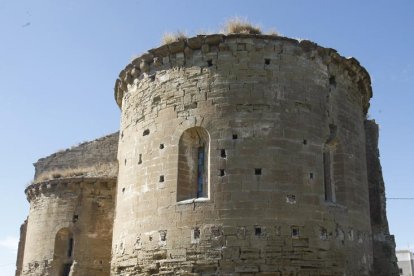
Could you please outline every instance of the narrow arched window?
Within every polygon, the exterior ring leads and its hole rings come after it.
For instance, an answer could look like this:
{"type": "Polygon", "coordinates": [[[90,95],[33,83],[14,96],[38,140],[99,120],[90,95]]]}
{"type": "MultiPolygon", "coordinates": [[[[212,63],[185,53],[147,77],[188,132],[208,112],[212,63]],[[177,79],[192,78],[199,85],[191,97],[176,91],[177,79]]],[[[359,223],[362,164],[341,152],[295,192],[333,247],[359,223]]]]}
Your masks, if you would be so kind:
{"type": "Polygon", "coordinates": [[[69,239],[68,245],[67,256],[69,258],[71,258],[73,254],[73,241],[74,241],[72,237],[70,238],[69,239]]]}
{"type": "Polygon", "coordinates": [[[324,178],[324,193],[325,201],[331,202],[335,202],[336,201],[335,192],[335,186],[333,164],[333,150],[331,146],[327,145],[325,145],[325,149],[323,153],[324,178]]]}
{"type": "Polygon", "coordinates": [[[338,203],[346,206],[347,200],[347,189],[349,189],[345,183],[345,169],[344,150],[341,142],[337,134],[337,127],[332,124],[328,126],[330,130],[328,138],[324,145],[323,152],[324,186],[324,193],[325,201],[338,203]]]}
{"type": "Polygon", "coordinates": [[[72,232],[67,228],[61,228],[57,233],[55,239],[54,251],[53,268],[55,275],[64,276],[68,276],[70,272],[73,261],[74,245],[74,240],[72,232]]]}
{"type": "Polygon", "coordinates": [[[337,126],[333,124],[329,124],[329,135],[324,145],[323,152],[323,164],[324,186],[324,197],[325,201],[330,202],[336,202],[336,196],[335,177],[336,177],[334,169],[334,153],[338,142],[337,133],[337,126]]]}
{"type": "Polygon", "coordinates": [[[208,198],[209,192],[208,186],[209,180],[209,142],[210,140],[208,132],[202,127],[194,127],[184,131],[180,138],[179,143],[178,170],[177,193],[177,201],[179,201],[196,198],[208,198]]]}

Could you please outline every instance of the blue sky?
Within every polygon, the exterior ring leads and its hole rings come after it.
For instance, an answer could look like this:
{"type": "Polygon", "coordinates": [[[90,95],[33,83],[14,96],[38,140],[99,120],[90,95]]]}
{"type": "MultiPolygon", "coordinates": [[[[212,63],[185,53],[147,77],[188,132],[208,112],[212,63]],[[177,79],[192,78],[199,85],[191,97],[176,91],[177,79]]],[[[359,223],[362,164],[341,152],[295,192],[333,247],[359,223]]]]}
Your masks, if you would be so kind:
{"type": "MultiPolygon", "coordinates": [[[[113,98],[113,86],[118,74],[131,58],[159,45],[163,33],[181,30],[191,35],[201,31],[218,31],[228,17],[242,16],[259,25],[265,30],[274,28],[285,36],[312,40],[323,46],[337,49],[341,55],[356,57],[371,74],[374,93],[369,114],[380,124],[380,151],[388,197],[414,197],[411,173],[413,169],[414,143],[414,107],[414,61],[413,52],[414,1],[325,1],[319,0],[259,1],[211,0],[207,1],[187,0],[183,1],[97,0],[74,1],[42,0],[38,1],[18,0],[0,0],[0,189],[0,213],[2,220],[0,228],[0,275],[13,275],[15,259],[15,248],[19,233],[19,227],[27,215],[29,207],[23,191],[27,183],[32,179],[34,171],[32,165],[36,160],[60,149],[116,131],[119,126],[119,110],[113,98]]],[[[399,247],[414,246],[414,221],[410,218],[414,211],[414,200],[389,200],[387,204],[390,227],[399,247]]]]}

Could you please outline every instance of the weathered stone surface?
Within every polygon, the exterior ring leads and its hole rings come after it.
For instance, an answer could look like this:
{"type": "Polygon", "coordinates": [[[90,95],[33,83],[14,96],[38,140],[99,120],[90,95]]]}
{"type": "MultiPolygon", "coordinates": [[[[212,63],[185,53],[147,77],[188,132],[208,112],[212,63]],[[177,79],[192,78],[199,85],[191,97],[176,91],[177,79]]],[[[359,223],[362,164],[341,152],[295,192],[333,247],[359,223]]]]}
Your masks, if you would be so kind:
{"type": "Polygon", "coordinates": [[[27,221],[26,219],[22,225],[21,224],[20,231],[20,238],[18,246],[17,258],[16,263],[16,271],[15,275],[18,276],[22,275],[23,261],[24,254],[25,248],[26,237],[27,227],[27,221]]]}
{"type": "Polygon", "coordinates": [[[204,36],[197,36],[195,37],[189,38],[187,41],[188,46],[192,49],[200,49],[203,44],[204,38],[204,36]]]}
{"type": "Polygon", "coordinates": [[[17,265],[16,275],[63,275],[65,264],[71,271],[71,275],[109,275],[114,214],[114,202],[118,162],[116,157],[118,145],[118,132],[90,142],[86,142],[76,146],[41,159],[35,165],[35,181],[25,191],[30,204],[30,210],[27,222],[22,226],[17,265]],[[59,233],[63,233],[66,238],[61,244],[59,233]]]}
{"type": "Polygon", "coordinates": [[[76,179],[52,180],[38,184],[33,184],[27,188],[27,192],[31,206],[29,214],[24,251],[24,258],[21,275],[62,275],[65,263],[77,271],[74,275],[108,275],[110,258],[112,235],[112,228],[114,213],[114,198],[116,179],[88,179],[74,178],[76,179]],[[58,246],[58,233],[63,230],[68,232],[72,240],[72,245],[68,246],[69,239],[64,242],[63,249],[58,246]],[[63,259],[59,258],[59,251],[65,255],[63,259]],[[41,185],[41,189],[36,188],[41,185]]]}
{"type": "Polygon", "coordinates": [[[216,34],[214,35],[209,35],[205,37],[205,43],[209,44],[210,45],[217,45],[223,40],[224,36],[225,35],[216,34]]]}
{"type": "Polygon", "coordinates": [[[26,230],[22,229],[17,270],[22,275],[62,275],[66,268],[73,275],[336,275],[395,275],[394,245],[385,216],[385,199],[377,146],[377,128],[365,117],[372,94],[369,75],[354,58],[344,59],[332,49],[323,48],[312,42],[265,35],[232,34],[200,36],[157,48],[128,64],[115,84],[115,98],[122,111],[120,133],[111,135],[47,157],[36,163],[35,182],[25,190],[31,206],[26,230]],[[88,171],[80,175],[62,175],[43,180],[40,175],[74,168],[75,165],[88,171]],[[92,174],[90,165],[108,164],[100,173],[92,174]],[[61,248],[72,249],[70,256],[59,253],[61,248]]]}
{"type": "Polygon", "coordinates": [[[373,245],[373,275],[384,276],[397,276],[399,273],[395,251],[395,245],[394,236],[389,233],[388,221],[386,215],[386,206],[385,187],[382,174],[382,170],[379,157],[378,143],[379,131],[378,126],[374,120],[365,120],[366,146],[366,155],[368,170],[368,178],[370,202],[371,221],[373,245]]]}
{"type": "Polygon", "coordinates": [[[86,168],[92,173],[92,169],[96,167],[94,177],[102,176],[117,177],[117,158],[116,160],[118,145],[118,139],[119,133],[117,132],[112,134],[102,137],[93,141],[82,143],[69,149],[63,150],[44,158],[39,159],[34,165],[35,169],[35,181],[40,180],[41,176],[47,176],[47,174],[55,172],[62,172],[66,170],[86,168]],[[102,167],[101,171],[98,169],[102,167]]]}
{"type": "Polygon", "coordinates": [[[168,48],[171,54],[173,54],[178,53],[183,51],[185,47],[185,43],[182,39],[181,41],[174,42],[168,45],[168,48]]]}
{"type": "Polygon", "coordinates": [[[364,127],[365,95],[372,92],[362,90],[357,80],[366,74],[363,68],[352,67],[339,56],[330,57],[336,61],[326,64],[315,43],[283,39],[261,38],[249,35],[213,36],[209,44],[206,37],[190,38],[192,51],[191,55],[172,55],[171,66],[158,70],[150,64],[157,76],[154,80],[143,78],[130,87],[123,97],[121,134],[118,155],[120,161],[116,213],[113,241],[112,273],[116,275],[150,270],[154,273],[255,273],[264,272],[287,275],[368,275],[372,267],[372,249],[364,127]],[[182,160],[181,143],[183,133],[194,127],[198,128],[200,143],[208,148],[207,175],[208,191],[200,198],[195,194],[187,200],[181,200],[179,185],[183,185],[195,170],[180,166],[192,158],[189,154],[182,160]],[[330,154],[330,198],[326,199],[326,167],[324,163],[324,151],[330,154]],[[165,250],[169,252],[180,250],[179,256],[155,254],[165,250]],[[159,230],[166,231],[166,240],[161,243],[159,230]],[[128,265],[131,258],[137,261],[134,268],[128,265]],[[344,233],[355,233],[355,238],[350,238],[344,233]],[[204,138],[204,130],[208,133],[208,142],[204,138]],[[135,250],[138,236],[140,247],[135,250]]]}

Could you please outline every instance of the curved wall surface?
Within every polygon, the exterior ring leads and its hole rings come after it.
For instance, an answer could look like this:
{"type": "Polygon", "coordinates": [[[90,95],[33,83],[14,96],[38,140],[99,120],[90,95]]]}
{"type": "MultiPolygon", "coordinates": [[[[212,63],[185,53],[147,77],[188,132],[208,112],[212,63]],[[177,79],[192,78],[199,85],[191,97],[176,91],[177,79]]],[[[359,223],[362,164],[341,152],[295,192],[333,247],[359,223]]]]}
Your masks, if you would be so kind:
{"type": "Polygon", "coordinates": [[[41,159],[35,165],[36,170],[34,182],[24,190],[31,205],[25,231],[21,238],[20,258],[16,275],[58,275],[62,276],[73,275],[84,276],[95,275],[109,275],[113,227],[117,168],[116,156],[118,139],[118,132],[90,142],[86,142],[67,150],[56,153],[41,159]]]}
{"type": "Polygon", "coordinates": [[[345,59],[331,49],[326,49],[308,41],[298,41],[281,37],[241,35],[211,35],[192,38],[155,49],[135,60],[122,72],[116,86],[116,100],[123,110],[118,155],[119,169],[112,251],[112,275],[124,275],[170,273],[248,273],[271,272],[280,275],[368,275],[372,264],[372,250],[365,145],[364,121],[371,94],[369,75],[354,59],[345,59]]]}
{"type": "Polygon", "coordinates": [[[74,275],[109,275],[114,203],[114,195],[116,183],[116,179],[88,179],[77,178],[71,179],[52,180],[30,186],[25,190],[30,202],[30,206],[23,263],[22,275],[69,275],[70,271],[74,275]]]}

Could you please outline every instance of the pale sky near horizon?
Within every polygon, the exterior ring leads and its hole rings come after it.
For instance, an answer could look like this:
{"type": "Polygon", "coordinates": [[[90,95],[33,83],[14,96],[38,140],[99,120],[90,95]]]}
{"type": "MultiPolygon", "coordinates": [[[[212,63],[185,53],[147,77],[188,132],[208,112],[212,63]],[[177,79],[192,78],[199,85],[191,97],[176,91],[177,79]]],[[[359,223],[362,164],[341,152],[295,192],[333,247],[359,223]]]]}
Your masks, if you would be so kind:
{"type": "MultiPolygon", "coordinates": [[[[245,17],[265,30],[275,29],[285,36],[296,38],[309,39],[323,46],[336,49],[342,56],[355,56],[371,75],[374,95],[369,113],[380,125],[380,145],[381,159],[388,197],[414,197],[412,178],[414,147],[414,58],[412,52],[414,48],[414,0],[378,1],[364,1],[292,0],[276,1],[196,0],[170,1],[114,0],[56,1],[0,0],[0,188],[0,213],[2,220],[0,228],[0,276],[14,275],[15,254],[20,225],[28,214],[29,207],[24,194],[25,185],[32,179],[34,171],[31,163],[60,149],[116,131],[119,127],[119,110],[113,98],[113,86],[118,75],[131,58],[159,45],[163,33],[181,30],[192,36],[201,31],[217,32],[228,17],[237,16],[245,17]]],[[[414,247],[414,221],[410,218],[414,211],[414,200],[388,200],[387,205],[390,230],[395,235],[398,248],[414,247]]]]}

